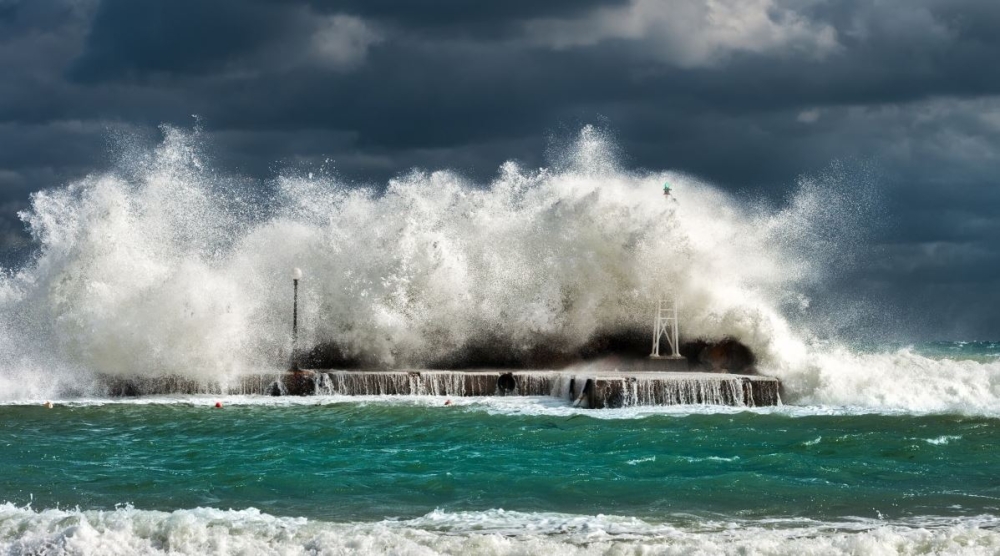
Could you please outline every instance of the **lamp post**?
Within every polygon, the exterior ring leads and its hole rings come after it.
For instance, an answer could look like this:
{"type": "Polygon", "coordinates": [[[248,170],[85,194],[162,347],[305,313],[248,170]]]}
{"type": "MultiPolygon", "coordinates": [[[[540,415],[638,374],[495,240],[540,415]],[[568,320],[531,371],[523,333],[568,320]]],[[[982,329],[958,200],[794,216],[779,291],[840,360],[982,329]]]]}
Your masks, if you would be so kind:
{"type": "Polygon", "coordinates": [[[298,290],[298,285],[299,281],[302,277],[302,272],[300,268],[296,267],[292,270],[293,286],[293,311],[292,334],[291,367],[291,371],[298,371],[297,344],[297,312],[298,290]]]}

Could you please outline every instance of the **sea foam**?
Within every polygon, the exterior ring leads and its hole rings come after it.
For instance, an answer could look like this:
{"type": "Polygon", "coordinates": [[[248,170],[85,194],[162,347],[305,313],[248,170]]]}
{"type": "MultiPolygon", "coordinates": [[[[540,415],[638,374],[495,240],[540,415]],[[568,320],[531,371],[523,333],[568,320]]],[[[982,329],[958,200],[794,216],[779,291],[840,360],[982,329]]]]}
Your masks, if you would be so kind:
{"type": "Polygon", "coordinates": [[[631,553],[654,554],[897,554],[902,553],[995,554],[1000,548],[1000,521],[996,517],[944,518],[925,517],[905,522],[861,520],[828,523],[809,520],[716,521],[687,518],[679,524],[651,524],[636,518],[503,511],[463,512],[436,511],[416,519],[373,522],[334,523],[268,515],[257,510],[221,510],[205,508],[167,512],[145,511],[126,506],[112,511],[35,510],[4,504],[0,506],[0,548],[4,553],[87,554],[404,554],[606,554],[631,553]]]}

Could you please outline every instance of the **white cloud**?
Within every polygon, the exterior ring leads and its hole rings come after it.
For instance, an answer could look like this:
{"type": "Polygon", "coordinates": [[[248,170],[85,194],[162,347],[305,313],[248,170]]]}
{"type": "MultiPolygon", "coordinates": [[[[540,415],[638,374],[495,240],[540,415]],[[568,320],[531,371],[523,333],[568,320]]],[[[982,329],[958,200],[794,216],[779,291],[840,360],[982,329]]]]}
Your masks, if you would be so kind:
{"type": "Polygon", "coordinates": [[[343,69],[351,68],[364,61],[370,47],[382,41],[383,35],[360,18],[347,15],[340,14],[321,18],[313,33],[310,43],[313,55],[320,63],[334,68],[343,69]]]}
{"type": "Polygon", "coordinates": [[[821,58],[839,48],[836,31],[830,24],[815,22],[791,9],[777,5],[775,0],[633,0],[627,7],[597,9],[581,18],[571,20],[551,19],[534,20],[525,25],[525,34],[536,43],[559,49],[593,45],[610,40],[644,41],[648,44],[652,56],[683,67],[696,67],[716,64],[734,52],[788,52],[821,58]]]}
{"type": "Polygon", "coordinates": [[[797,117],[797,121],[801,123],[810,124],[815,123],[820,117],[820,113],[819,109],[815,109],[805,110],[800,112],[797,117]]]}

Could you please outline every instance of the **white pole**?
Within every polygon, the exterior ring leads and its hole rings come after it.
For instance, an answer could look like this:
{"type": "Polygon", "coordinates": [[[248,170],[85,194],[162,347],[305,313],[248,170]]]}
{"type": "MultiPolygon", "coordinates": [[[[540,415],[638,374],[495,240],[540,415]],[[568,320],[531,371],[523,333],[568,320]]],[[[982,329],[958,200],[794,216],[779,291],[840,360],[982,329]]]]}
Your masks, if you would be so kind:
{"type": "Polygon", "coordinates": [[[658,356],[659,326],[659,310],[658,310],[654,317],[653,338],[653,342],[652,347],[651,356],[658,356]]]}
{"type": "Polygon", "coordinates": [[[679,327],[678,320],[677,303],[677,299],[675,295],[674,299],[673,310],[673,339],[674,337],[673,346],[673,356],[675,357],[679,356],[679,327]]]}
{"type": "Polygon", "coordinates": [[[298,371],[298,356],[297,351],[298,347],[297,338],[297,333],[298,327],[297,320],[298,289],[299,281],[302,277],[302,271],[297,267],[292,271],[293,285],[293,302],[292,337],[292,344],[290,368],[294,371],[298,371]]]}

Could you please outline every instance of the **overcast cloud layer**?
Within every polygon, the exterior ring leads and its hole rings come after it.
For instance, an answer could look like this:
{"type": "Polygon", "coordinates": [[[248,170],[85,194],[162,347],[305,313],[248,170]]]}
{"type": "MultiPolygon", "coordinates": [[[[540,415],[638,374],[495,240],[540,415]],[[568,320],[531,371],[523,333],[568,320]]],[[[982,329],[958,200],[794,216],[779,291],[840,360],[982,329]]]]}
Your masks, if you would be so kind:
{"type": "Polygon", "coordinates": [[[9,261],[30,248],[16,213],[27,206],[29,194],[109,166],[109,137],[120,129],[152,135],[161,122],[189,127],[198,113],[220,166],[263,182],[285,167],[307,167],[331,159],[340,177],[374,184],[413,167],[455,169],[475,179],[488,179],[505,159],[542,166],[549,138],[595,122],[613,131],[631,167],[686,170],[732,190],[781,200],[801,175],[822,175],[838,159],[850,180],[875,181],[883,197],[880,223],[854,271],[844,273],[835,289],[893,308],[884,324],[916,339],[1000,339],[1000,71],[1000,4],[994,0],[579,0],[476,2],[459,0],[0,0],[0,246],[9,261]]]}

